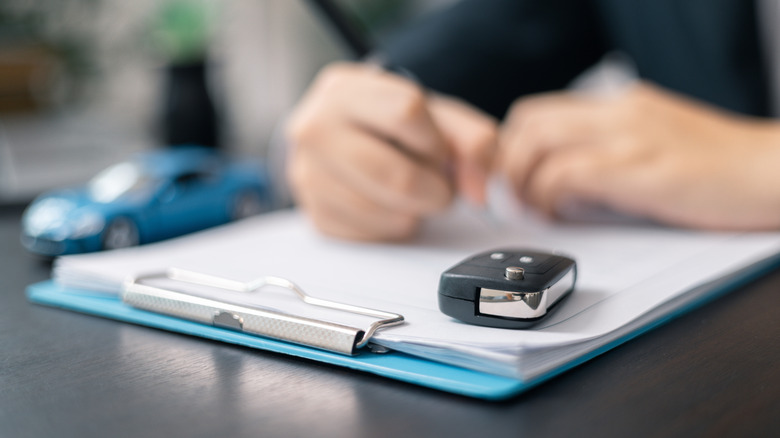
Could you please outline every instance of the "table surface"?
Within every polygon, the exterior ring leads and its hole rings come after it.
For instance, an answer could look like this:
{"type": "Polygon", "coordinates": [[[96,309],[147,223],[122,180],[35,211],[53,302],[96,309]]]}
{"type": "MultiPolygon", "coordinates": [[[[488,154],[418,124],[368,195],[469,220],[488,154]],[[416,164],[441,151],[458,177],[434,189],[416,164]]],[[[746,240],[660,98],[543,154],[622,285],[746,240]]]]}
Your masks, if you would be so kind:
{"type": "Polygon", "coordinates": [[[488,402],[466,398],[332,366],[30,304],[23,295],[26,285],[49,278],[51,265],[26,253],[18,242],[20,208],[0,207],[0,354],[0,437],[178,436],[197,437],[283,436],[306,437],[502,436],[770,436],[780,431],[780,317],[780,270],[762,278],[592,360],[520,396],[504,402],[488,402]]]}

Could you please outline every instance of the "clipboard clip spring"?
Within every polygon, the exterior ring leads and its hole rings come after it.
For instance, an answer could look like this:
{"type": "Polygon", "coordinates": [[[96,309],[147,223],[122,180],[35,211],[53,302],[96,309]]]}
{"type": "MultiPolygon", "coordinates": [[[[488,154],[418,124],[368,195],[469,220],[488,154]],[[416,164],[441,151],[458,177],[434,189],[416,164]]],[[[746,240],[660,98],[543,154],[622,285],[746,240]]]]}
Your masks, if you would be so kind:
{"type": "Polygon", "coordinates": [[[317,348],[341,354],[354,355],[358,350],[367,345],[378,329],[403,324],[405,318],[399,314],[312,297],[291,281],[280,277],[267,276],[248,282],[242,282],[206,274],[175,268],[171,268],[164,272],[149,274],[127,279],[123,285],[121,296],[122,302],[135,308],[242,332],[317,348]],[[367,328],[361,329],[331,322],[253,307],[247,307],[196,296],[151,285],[150,280],[164,279],[237,292],[254,293],[265,287],[274,286],[289,290],[306,304],[376,318],[367,328]]]}

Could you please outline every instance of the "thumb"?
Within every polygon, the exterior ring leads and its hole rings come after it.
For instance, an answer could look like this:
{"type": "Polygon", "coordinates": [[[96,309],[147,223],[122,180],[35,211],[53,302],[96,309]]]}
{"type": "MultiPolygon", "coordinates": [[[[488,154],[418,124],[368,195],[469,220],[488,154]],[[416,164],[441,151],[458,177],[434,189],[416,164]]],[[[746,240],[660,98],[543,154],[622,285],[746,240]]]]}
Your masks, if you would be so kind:
{"type": "Polygon", "coordinates": [[[487,180],[497,146],[497,123],[494,118],[463,102],[450,97],[439,95],[430,96],[429,105],[429,110],[446,143],[451,147],[454,158],[453,168],[455,183],[459,193],[471,202],[477,205],[484,205],[486,201],[486,190],[487,180]]]}

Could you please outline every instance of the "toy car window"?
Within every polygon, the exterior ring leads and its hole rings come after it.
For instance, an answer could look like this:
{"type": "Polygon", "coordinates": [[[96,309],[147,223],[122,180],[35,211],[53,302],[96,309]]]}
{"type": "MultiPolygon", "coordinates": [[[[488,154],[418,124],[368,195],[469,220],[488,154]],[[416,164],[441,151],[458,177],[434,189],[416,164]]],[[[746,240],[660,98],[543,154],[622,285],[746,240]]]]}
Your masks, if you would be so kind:
{"type": "Polygon", "coordinates": [[[131,162],[123,162],[110,167],[96,175],[89,183],[87,187],[90,196],[95,202],[107,203],[111,202],[128,193],[144,190],[149,188],[151,181],[148,176],[144,174],[138,164],[131,162]]]}
{"type": "Polygon", "coordinates": [[[204,168],[183,173],[175,178],[175,184],[184,186],[203,181],[212,181],[216,178],[218,169],[213,166],[204,167],[204,168]]]}
{"type": "Polygon", "coordinates": [[[185,173],[176,177],[175,182],[177,184],[186,186],[196,182],[203,179],[203,174],[196,172],[188,172],[190,173],[185,173]]]}
{"type": "Polygon", "coordinates": [[[175,184],[183,188],[187,187],[204,182],[208,182],[213,181],[215,175],[211,172],[197,171],[195,172],[189,172],[182,174],[178,176],[174,179],[175,184]]]}

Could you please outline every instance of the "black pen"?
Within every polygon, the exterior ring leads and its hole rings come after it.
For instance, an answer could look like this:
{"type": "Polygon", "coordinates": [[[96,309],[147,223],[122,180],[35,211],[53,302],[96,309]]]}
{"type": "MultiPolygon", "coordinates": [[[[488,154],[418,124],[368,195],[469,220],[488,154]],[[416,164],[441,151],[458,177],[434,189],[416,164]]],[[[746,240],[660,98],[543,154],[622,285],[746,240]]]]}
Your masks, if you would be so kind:
{"type": "Polygon", "coordinates": [[[370,55],[373,49],[373,44],[365,34],[355,26],[352,23],[343,11],[331,0],[307,0],[320,14],[333,29],[341,37],[356,59],[361,60],[370,55]]]}
{"type": "Polygon", "coordinates": [[[405,68],[388,63],[380,53],[375,52],[375,46],[371,38],[356,25],[334,1],[330,0],[307,0],[319,13],[318,15],[338,34],[348,48],[353,58],[359,61],[378,66],[387,71],[395,73],[403,76],[420,84],[415,76],[405,68]]]}

